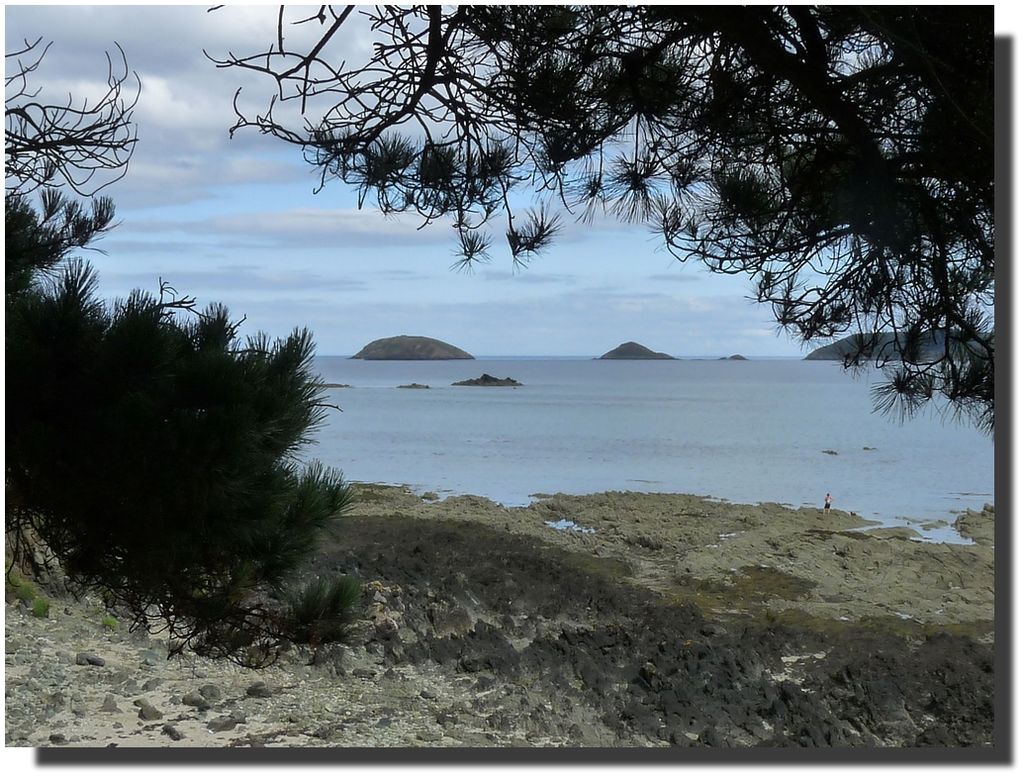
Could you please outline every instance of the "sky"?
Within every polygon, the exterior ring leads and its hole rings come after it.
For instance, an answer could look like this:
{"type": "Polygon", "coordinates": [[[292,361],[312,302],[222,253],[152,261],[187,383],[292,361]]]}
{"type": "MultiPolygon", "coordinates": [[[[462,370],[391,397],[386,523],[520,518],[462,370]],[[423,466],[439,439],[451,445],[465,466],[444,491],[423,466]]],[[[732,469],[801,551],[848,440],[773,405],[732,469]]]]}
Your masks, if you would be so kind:
{"type": "MultiPolygon", "coordinates": [[[[126,177],[103,191],[116,202],[119,226],[86,254],[99,272],[101,294],[114,299],[136,288],[156,290],[161,280],[202,303],[224,302],[236,318],[244,317],[243,334],[260,330],[281,338],[298,326],[312,329],[321,355],[351,355],[372,339],[401,334],[433,336],[477,355],[598,355],[629,339],[677,356],[801,356],[811,349],[780,332],[768,308],[751,301],[752,287],[746,278],[712,274],[700,265],[678,263],[647,229],[600,218],[587,227],[568,217],[555,245],[520,271],[496,240],[491,262],[468,274],[451,270],[457,239],[444,221],[422,228],[418,217],[385,218],[371,206],[358,210],[354,189],[336,180],[314,194],[320,177],[296,148],[249,130],[230,137],[233,94],[241,86],[243,104],[263,109],[274,87],[265,79],[214,66],[204,54],[253,53],[269,46],[276,32],[274,7],[229,7],[210,13],[207,6],[23,6],[5,7],[7,50],[40,36],[53,43],[34,81],[51,98],[94,95],[107,74],[104,53],[119,43],[143,87],[135,113],[139,140],[126,177]]],[[[354,59],[367,45],[353,31],[345,41],[354,59]]]]}

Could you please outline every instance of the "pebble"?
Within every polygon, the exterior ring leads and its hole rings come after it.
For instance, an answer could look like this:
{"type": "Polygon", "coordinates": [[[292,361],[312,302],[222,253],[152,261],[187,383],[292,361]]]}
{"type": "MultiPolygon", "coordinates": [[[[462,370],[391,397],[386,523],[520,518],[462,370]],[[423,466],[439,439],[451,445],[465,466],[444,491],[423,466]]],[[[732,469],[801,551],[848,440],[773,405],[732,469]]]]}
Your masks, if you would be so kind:
{"type": "Polygon", "coordinates": [[[159,687],[162,682],[161,678],[151,678],[144,683],[141,690],[148,691],[152,691],[159,687]]]}
{"type": "Polygon", "coordinates": [[[438,698],[437,694],[433,691],[429,689],[423,689],[420,693],[421,697],[428,700],[434,700],[438,698]]]}
{"type": "Polygon", "coordinates": [[[113,695],[108,693],[105,697],[100,710],[104,712],[121,713],[121,709],[119,708],[113,695]]]}
{"type": "Polygon", "coordinates": [[[357,668],[352,670],[352,675],[357,678],[362,679],[373,679],[377,674],[375,670],[366,668],[357,668]]]}
{"type": "Polygon", "coordinates": [[[67,744],[67,740],[64,734],[60,733],[54,733],[49,736],[49,740],[51,744],[58,745],[62,745],[67,744]]]}

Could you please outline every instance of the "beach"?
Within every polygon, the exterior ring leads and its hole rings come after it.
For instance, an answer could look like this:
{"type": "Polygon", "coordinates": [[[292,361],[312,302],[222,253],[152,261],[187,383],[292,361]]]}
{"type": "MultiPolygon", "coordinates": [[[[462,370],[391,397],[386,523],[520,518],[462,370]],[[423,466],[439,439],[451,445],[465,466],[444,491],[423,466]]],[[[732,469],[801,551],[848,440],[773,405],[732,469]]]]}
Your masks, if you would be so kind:
{"type": "Polygon", "coordinates": [[[844,511],[735,504],[703,496],[614,492],[582,496],[540,495],[527,507],[508,508],[480,497],[418,494],[406,487],[358,485],[356,506],[309,561],[304,576],[351,573],[364,582],[364,609],[342,645],[292,646],[273,667],[258,671],[189,656],[166,660],[166,643],[102,623],[107,613],[97,600],[56,597],[48,619],[38,619],[16,602],[6,604],[8,746],[261,746],[433,747],[888,746],[980,746],[992,744],[994,676],[994,508],[965,513],[956,525],[970,543],[917,542],[910,528],[873,529],[870,521],[844,511]]]}

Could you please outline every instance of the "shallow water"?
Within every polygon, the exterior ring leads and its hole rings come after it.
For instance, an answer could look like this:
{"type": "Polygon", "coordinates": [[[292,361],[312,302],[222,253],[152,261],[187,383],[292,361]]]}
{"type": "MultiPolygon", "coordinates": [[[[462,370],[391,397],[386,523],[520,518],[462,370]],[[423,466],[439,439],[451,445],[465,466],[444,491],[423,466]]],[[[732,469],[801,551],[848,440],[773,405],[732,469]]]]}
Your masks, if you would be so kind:
{"type": "Polygon", "coordinates": [[[351,384],[352,388],[327,390],[330,400],[338,405],[307,454],[342,469],[354,481],[406,484],[421,491],[478,494],[510,506],[530,503],[532,494],[562,492],[579,494],[611,490],[696,493],[743,503],[767,501],[797,506],[819,506],[828,490],[836,507],[891,526],[911,526],[928,539],[954,542],[961,538],[948,526],[958,512],[994,501],[994,449],[990,438],[971,427],[941,421],[934,412],[900,425],[872,411],[870,387],[877,373],[854,378],[834,363],[784,359],[754,360],[603,361],[588,359],[478,359],[474,361],[380,362],[321,356],[315,364],[326,382],[351,384]],[[521,380],[522,388],[452,387],[450,383],[484,373],[521,380]],[[407,383],[427,383],[431,390],[396,389],[407,383]],[[920,524],[941,521],[937,528],[923,529],[920,524]]]}

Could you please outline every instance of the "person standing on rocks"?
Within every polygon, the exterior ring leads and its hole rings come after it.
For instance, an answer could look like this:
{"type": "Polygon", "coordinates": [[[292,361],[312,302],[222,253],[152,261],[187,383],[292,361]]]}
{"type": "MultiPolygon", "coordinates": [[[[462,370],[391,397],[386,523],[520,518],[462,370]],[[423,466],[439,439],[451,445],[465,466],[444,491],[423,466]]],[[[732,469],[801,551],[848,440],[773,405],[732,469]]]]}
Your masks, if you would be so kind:
{"type": "Polygon", "coordinates": [[[823,509],[823,516],[830,514],[832,499],[831,495],[828,491],[825,497],[825,501],[823,509]]]}

